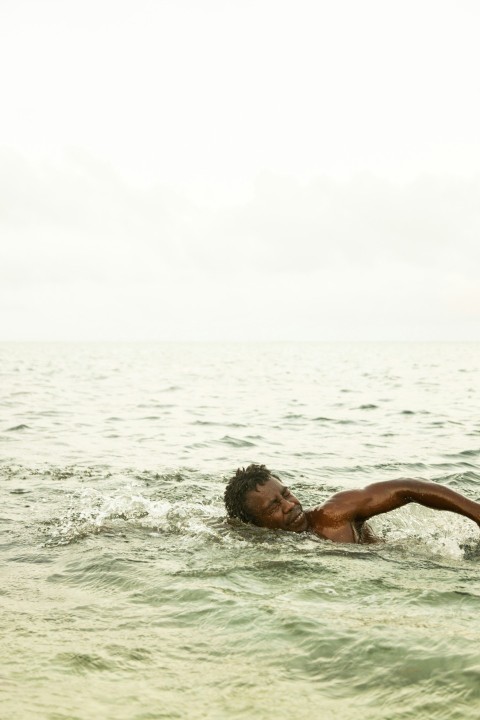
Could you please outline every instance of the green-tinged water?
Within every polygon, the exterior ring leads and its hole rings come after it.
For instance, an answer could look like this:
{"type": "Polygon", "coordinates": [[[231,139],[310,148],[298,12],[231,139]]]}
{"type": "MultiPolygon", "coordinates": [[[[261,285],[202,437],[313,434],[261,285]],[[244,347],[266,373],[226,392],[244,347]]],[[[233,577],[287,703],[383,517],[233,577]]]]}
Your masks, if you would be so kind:
{"type": "Polygon", "coordinates": [[[438,481],[480,500],[480,347],[474,344],[376,345],[271,344],[258,345],[0,345],[0,522],[0,716],[2,720],[47,718],[51,720],[152,720],[158,718],[337,718],[359,720],[418,718],[477,719],[480,713],[480,530],[467,519],[411,505],[372,522],[386,542],[373,546],[336,545],[312,536],[268,531],[226,521],[222,501],[224,481],[238,465],[262,461],[286,480],[306,507],[322,502],[331,492],[404,475],[438,481]]]}

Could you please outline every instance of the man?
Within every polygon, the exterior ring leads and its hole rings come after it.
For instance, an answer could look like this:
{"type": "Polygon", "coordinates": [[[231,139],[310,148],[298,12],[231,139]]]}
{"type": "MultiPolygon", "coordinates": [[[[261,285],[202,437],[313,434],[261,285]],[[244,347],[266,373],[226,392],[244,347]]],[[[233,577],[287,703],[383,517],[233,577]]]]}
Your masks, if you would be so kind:
{"type": "Polygon", "coordinates": [[[444,486],[421,480],[403,479],[374,483],[362,489],[348,490],[337,493],[320,506],[304,511],[299,501],[282,482],[263,465],[253,464],[238,470],[228,483],[224,497],[228,515],[261,527],[296,532],[312,532],[325,539],[345,543],[360,543],[377,542],[376,538],[366,522],[370,517],[391,511],[412,501],[433,509],[454,512],[471,519],[480,526],[480,503],[475,502],[444,486]]]}

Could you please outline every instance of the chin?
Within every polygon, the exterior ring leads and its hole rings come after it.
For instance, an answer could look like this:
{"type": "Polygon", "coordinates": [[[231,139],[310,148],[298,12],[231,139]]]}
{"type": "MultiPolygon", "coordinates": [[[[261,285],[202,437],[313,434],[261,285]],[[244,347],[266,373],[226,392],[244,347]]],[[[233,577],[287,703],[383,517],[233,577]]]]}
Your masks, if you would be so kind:
{"type": "Polygon", "coordinates": [[[302,521],[297,524],[296,523],[292,523],[288,526],[285,529],[289,531],[297,533],[301,533],[306,531],[308,527],[308,523],[307,519],[305,515],[303,515],[302,521]]]}

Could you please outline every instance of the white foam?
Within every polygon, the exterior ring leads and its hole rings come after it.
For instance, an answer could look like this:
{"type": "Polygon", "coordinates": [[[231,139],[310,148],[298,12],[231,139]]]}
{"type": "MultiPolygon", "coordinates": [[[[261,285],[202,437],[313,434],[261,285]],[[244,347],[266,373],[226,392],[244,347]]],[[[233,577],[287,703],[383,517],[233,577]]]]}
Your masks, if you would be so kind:
{"type": "Polygon", "coordinates": [[[480,540],[478,529],[473,522],[461,516],[447,512],[433,511],[417,505],[411,505],[375,519],[372,523],[377,531],[388,543],[413,543],[424,546],[429,552],[453,559],[462,559],[464,555],[464,545],[480,540]]]}
{"type": "Polygon", "coordinates": [[[208,521],[221,515],[218,508],[200,503],[191,503],[183,501],[155,500],[145,497],[134,483],[130,483],[116,492],[108,493],[92,488],[85,488],[73,495],[65,516],[57,520],[50,528],[48,544],[68,544],[86,536],[113,530],[120,527],[125,531],[125,524],[150,530],[152,535],[167,532],[179,532],[197,535],[216,535],[215,530],[208,526],[208,521]]]}

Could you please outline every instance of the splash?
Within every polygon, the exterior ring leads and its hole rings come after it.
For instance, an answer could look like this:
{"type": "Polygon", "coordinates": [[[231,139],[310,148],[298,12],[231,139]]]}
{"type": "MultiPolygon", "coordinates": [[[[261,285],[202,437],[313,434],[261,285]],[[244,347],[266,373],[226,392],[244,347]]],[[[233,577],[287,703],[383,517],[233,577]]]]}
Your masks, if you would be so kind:
{"type": "Polygon", "coordinates": [[[48,525],[46,545],[68,545],[87,537],[103,533],[116,534],[136,530],[146,531],[152,534],[170,533],[174,534],[215,535],[215,529],[209,526],[209,521],[218,515],[218,511],[212,506],[182,501],[154,500],[147,497],[140,492],[137,485],[131,483],[116,493],[107,493],[91,488],[86,488],[73,494],[64,516],[51,521],[48,525]]]}
{"type": "Polygon", "coordinates": [[[419,550],[423,549],[429,554],[438,555],[455,560],[460,560],[466,557],[475,557],[480,541],[478,531],[473,523],[467,519],[452,513],[433,511],[417,505],[412,505],[407,508],[403,508],[371,521],[377,532],[390,544],[400,545],[419,550]]]}

